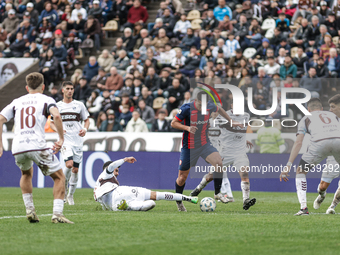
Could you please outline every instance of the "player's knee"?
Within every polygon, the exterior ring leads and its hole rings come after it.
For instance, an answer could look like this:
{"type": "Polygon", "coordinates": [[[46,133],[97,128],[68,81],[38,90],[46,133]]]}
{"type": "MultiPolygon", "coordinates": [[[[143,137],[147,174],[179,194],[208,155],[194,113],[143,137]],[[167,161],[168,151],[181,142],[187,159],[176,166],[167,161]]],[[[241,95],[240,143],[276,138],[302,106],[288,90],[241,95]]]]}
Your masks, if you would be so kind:
{"type": "Polygon", "coordinates": [[[323,181],[322,180],[320,184],[319,185],[319,189],[322,191],[328,190],[327,189],[329,185],[329,184],[323,181]]]}
{"type": "Polygon", "coordinates": [[[65,164],[67,168],[72,168],[73,166],[73,160],[70,160],[65,163],[65,164]]]}
{"type": "Polygon", "coordinates": [[[179,175],[177,180],[177,184],[180,186],[183,186],[185,184],[187,177],[186,175],[179,175]]]}

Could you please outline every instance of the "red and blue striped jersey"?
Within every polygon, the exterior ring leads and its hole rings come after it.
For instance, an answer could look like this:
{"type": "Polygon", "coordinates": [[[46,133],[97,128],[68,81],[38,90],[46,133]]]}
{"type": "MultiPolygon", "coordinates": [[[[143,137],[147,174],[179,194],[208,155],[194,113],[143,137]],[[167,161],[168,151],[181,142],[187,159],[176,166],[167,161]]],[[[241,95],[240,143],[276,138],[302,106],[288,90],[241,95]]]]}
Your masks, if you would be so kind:
{"type": "Polygon", "coordinates": [[[209,142],[208,132],[209,126],[209,119],[212,112],[216,112],[218,109],[216,105],[213,102],[209,101],[207,105],[207,115],[202,115],[200,110],[197,109],[195,105],[195,101],[182,105],[178,113],[175,117],[178,120],[182,122],[183,121],[185,126],[195,126],[198,128],[195,134],[192,134],[187,131],[183,131],[182,143],[182,147],[189,149],[199,148],[209,142]]]}

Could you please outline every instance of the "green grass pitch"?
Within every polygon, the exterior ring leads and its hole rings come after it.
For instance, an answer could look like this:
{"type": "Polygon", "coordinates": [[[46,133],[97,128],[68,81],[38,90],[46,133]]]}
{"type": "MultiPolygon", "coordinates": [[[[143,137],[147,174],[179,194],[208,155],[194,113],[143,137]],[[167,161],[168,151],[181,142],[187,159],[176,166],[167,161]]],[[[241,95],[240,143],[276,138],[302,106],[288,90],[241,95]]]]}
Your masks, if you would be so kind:
{"type": "MultiPolygon", "coordinates": [[[[36,209],[41,223],[31,224],[26,220],[24,206],[19,188],[0,188],[0,254],[122,254],[265,254],[340,254],[339,227],[339,215],[328,215],[324,214],[334,195],[329,194],[318,211],[314,210],[311,206],[317,194],[307,193],[310,216],[298,217],[292,215],[299,209],[296,193],[283,193],[251,192],[251,197],[257,197],[257,203],[248,211],[242,211],[241,192],[234,192],[236,202],[228,204],[217,203],[217,210],[213,213],[202,213],[197,205],[185,203],[188,213],[178,213],[175,202],[157,201],[154,209],[148,212],[116,212],[102,211],[100,204],[93,201],[92,189],[78,189],[75,194],[75,206],[65,205],[64,214],[76,224],[52,224],[50,215],[52,210],[52,188],[34,189],[33,195],[36,209]]],[[[213,191],[203,191],[199,198],[213,195],[213,191]]]]}

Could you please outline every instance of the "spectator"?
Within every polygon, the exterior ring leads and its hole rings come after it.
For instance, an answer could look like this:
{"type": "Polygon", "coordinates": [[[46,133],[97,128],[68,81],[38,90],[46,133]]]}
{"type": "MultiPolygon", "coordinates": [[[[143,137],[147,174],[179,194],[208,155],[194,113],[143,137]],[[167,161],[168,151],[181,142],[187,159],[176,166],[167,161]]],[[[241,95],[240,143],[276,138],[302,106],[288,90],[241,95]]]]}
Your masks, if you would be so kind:
{"type": "Polygon", "coordinates": [[[267,51],[270,47],[269,40],[267,38],[263,38],[265,39],[262,39],[262,46],[259,47],[256,52],[253,56],[253,58],[262,59],[264,59],[266,57],[266,53],[267,51]]]}
{"type": "Polygon", "coordinates": [[[32,42],[30,46],[29,45],[29,49],[25,51],[24,56],[24,57],[33,58],[39,58],[40,55],[39,50],[37,47],[37,46],[36,42],[32,42]]]}
{"type": "Polygon", "coordinates": [[[106,79],[105,88],[105,89],[110,91],[111,94],[116,94],[114,95],[118,96],[120,90],[123,86],[123,79],[121,75],[119,73],[118,75],[117,68],[115,67],[111,67],[110,72],[111,76],[110,76],[106,79]]]}
{"type": "Polygon", "coordinates": [[[268,60],[268,64],[264,66],[265,73],[270,77],[271,77],[275,74],[278,74],[280,70],[280,65],[276,63],[273,57],[269,57],[268,60]]]}
{"type": "Polygon", "coordinates": [[[230,58],[235,56],[236,54],[236,50],[239,49],[240,49],[240,45],[238,41],[236,40],[233,32],[230,32],[228,35],[228,39],[225,43],[228,49],[228,54],[227,58],[230,59],[230,58]]]}
{"type": "Polygon", "coordinates": [[[228,48],[225,44],[224,39],[220,38],[217,42],[217,46],[215,46],[212,52],[212,54],[215,59],[218,58],[218,54],[220,50],[224,51],[222,52],[223,54],[223,58],[228,58],[229,54],[229,52],[228,48]]]}
{"type": "MultiPolygon", "coordinates": [[[[329,19],[325,19],[326,21],[325,20],[324,24],[328,30],[329,33],[332,37],[337,36],[338,36],[339,25],[335,17],[335,15],[334,13],[330,13],[325,16],[329,19]]],[[[321,5],[322,8],[325,5],[321,5]]],[[[324,2],[323,0],[322,2],[324,2]]]]}
{"type": "Polygon", "coordinates": [[[97,51],[97,54],[100,54],[100,49],[101,45],[100,41],[101,33],[101,27],[100,22],[91,15],[90,16],[89,14],[88,19],[84,26],[84,33],[87,34],[87,38],[89,39],[90,38],[94,40],[95,47],[97,51]]]}
{"type": "Polygon", "coordinates": [[[91,89],[93,90],[97,90],[95,89],[102,91],[106,88],[105,85],[107,78],[106,73],[104,69],[105,68],[100,67],[98,70],[98,75],[94,76],[91,80],[89,84],[91,89]]]}
{"type": "Polygon", "coordinates": [[[152,107],[153,105],[153,98],[150,94],[148,88],[144,86],[141,91],[141,94],[138,99],[138,103],[140,100],[144,100],[145,104],[148,106],[152,107]]]}
{"type": "Polygon", "coordinates": [[[149,106],[145,104],[147,103],[143,100],[139,100],[138,105],[138,111],[142,119],[146,124],[149,130],[150,130],[154,121],[155,117],[154,110],[149,106]]]}
{"type": "MultiPolygon", "coordinates": [[[[133,49],[135,50],[137,49],[141,50],[140,49],[144,43],[144,41],[147,37],[148,40],[149,33],[147,29],[141,29],[139,33],[135,36],[135,44],[133,49]]],[[[151,43],[149,43],[149,47],[151,44],[151,43]]],[[[146,55],[146,51],[145,49],[145,53],[146,55]]],[[[148,41],[150,42],[150,40],[148,41]]]]}
{"type": "Polygon", "coordinates": [[[328,90],[329,86],[329,78],[328,80],[329,75],[329,71],[327,67],[324,63],[324,59],[321,57],[319,57],[316,68],[316,76],[320,78],[322,85],[322,87],[323,95],[327,97],[328,90]]]}
{"type": "Polygon", "coordinates": [[[7,39],[7,32],[3,27],[1,23],[0,25],[0,52],[4,52],[3,51],[6,47],[5,42],[7,39]]]}
{"type": "Polygon", "coordinates": [[[89,61],[85,66],[83,70],[83,76],[86,77],[87,82],[90,83],[91,79],[98,74],[98,72],[99,66],[95,56],[91,56],[89,59],[89,61]]]}
{"type": "Polygon", "coordinates": [[[30,23],[34,26],[36,26],[38,23],[39,17],[39,13],[35,8],[34,10],[34,6],[32,2],[28,2],[30,3],[27,3],[26,8],[26,12],[24,14],[25,16],[30,18],[30,23]]]}
{"type": "Polygon", "coordinates": [[[122,0],[115,0],[117,1],[113,1],[111,8],[108,15],[108,20],[114,19],[117,18],[122,23],[120,24],[125,24],[127,19],[128,9],[129,11],[127,4],[122,0]]]}
{"type": "Polygon", "coordinates": [[[141,2],[138,0],[134,0],[133,5],[129,10],[128,12],[127,19],[127,23],[123,26],[125,27],[129,27],[132,29],[134,24],[137,22],[144,25],[146,22],[149,16],[147,11],[145,7],[141,6],[141,2]]]}
{"type": "MultiPolygon", "coordinates": [[[[162,19],[161,18],[157,18],[155,21],[153,28],[151,29],[149,35],[153,38],[157,36],[158,34],[158,32],[162,27],[166,32],[167,35],[168,33],[169,32],[167,28],[164,24],[162,19]]],[[[150,23],[149,25],[153,24],[154,23],[150,23]]]]}
{"type": "Polygon", "coordinates": [[[254,91],[254,99],[253,103],[256,105],[256,109],[261,110],[265,110],[267,105],[269,94],[269,93],[268,89],[264,86],[263,85],[261,81],[257,81],[255,90],[254,91]]]}
{"type": "Polygon", "coordinates": [[[301,26],[297,29],[292,38],[292,42],[291,45],[292,47],[297,46],[302,46],[306,45],[306,40],[305,36],[304,36],[307,31],[308,27],[308,20],[306,19],[302,19],[301,22],[301,26]]]}
{"type": "Polygon", "coordinates": [[[74,85],[75,87],[79,85],[79,81],[82,76],[82,72],[84,72],[80,69],[76,69],[71,77],[71,81],[74,85]]]}
{"type": "Polygon", "coordinates": [[[150,49],[155,53],[156,51],[155,47],[151,45],[151,41],[150,38],[147,37],[143,39],[143,43],[141,47],[140,46],[139,51],[141,55],[141,59],[145,61],[147,58],[147,50],[150,49]]]}
{"type": "Polygon", "coordinates": [[[249,34],[249,24],[248,24],[246,16],[243,13],[240,17],[239,23],[235,24],[234,25],[234,29],[233,31],[235,35],[236,40],[238,40],[242,49],[245,49],[247,47],[247,43],[245,41],[246,36],[249,34]]]}
{"type": "Polygon", "coordinates": [[[104,68],[105,72],[108,72],[112,66],[114,60],[113,56],[109,53],[109,51],[105,49],[106,50],[103,50],[101,55],[98,58],[98,63],[100,67],[104,68]]]}
{"type": "Polygon", "coordinates": [[[85,104],[87,104],[86,103],[88,99],[91,95],[91,89],[87,82],[87,80],[85,77],[81,77],[79,82],[80,86],[77,86],[75,89],[73,98],[76,100],[80,101],[85,104]]]}
{"type": "Polygon", "coordinates": [[[157,86],[153,88],[151,88],[154,98],[158,97],[162,97],[167,98],[169,94],[167,90],[168,88],[172,83],[172,79],[171,79],[169,71],[167,69],[163,69],[160,74],[157,84],[157,86]]]}
{"type": "Polygon", "coordinates": [[[183,99],[182,105],[188,103],[192,102],[191,101],[191,93],[188,91],[187,90],[184,94],[184,101],[183,99]]]}
{"type": "Polygon", "coordinates": [[[317,38],[320,34],[319,23],[319,19],[317,16],[313,16],[312,19],[312,23],[309,25],[305,34],[305,43],[304,47],[307,48],[313,48],[313,49],[317,47],[316,42],[317,38]]]}
{"type": "Polygon", "coordinates": [[[159,78],[159,77],[155,71],[155,69],[154,67],[150,67],[148,70],[147,74],[148,74],[145,79],[145,85],[150,91],[151,92],[156,90],[157,89],[157,85],[159,78]]]}
{"type": "Polygon", "coordinates": [[[161,47],[165,47],[165,44],[169,42],[169,38],[166,36],[166,32],[165,29],[161,28],[158,32],[158,36],[153,39],[151,43],[155,48],[158,51],[161,47]]]}
{"type": "Polygon", "coordinates": [[[286,18],[286,14],[282,12],[279,14],[279,18],[276,21],[276,26],[283,35],[283,37],[287,37],[289,34],[290,30],[289,28],[290,24],[289,19],[286,18]]]}
{"type": "Polygon", "coordinates": [[[139,66],[137,59],[131,59],[130,64],[131,62],[131,65],[127,67],[126,72],[132,74],[137,70],[140,74],[141,73],[143,72],[143,68],[140,64],[139,66]]]}
{"type": "Polygon", "coordinates": [[[53,49],[54,55],[58,60],[59,65],[61,69],[64,80],[65,79],[67,75],[65,69],[66,64],[67,66],[67,51],[65,47],[62,43],[62,40],[60,39],[56,39],[55,43],[55,47],[53,49]]]}
{"type": "Polygon", "coordinates": [[[112,109],[113,105],[112,98],[113,100],[113,96],[110,94],[109,90],[104,90],[102,93],[103,98],[101,110],[102,111],[106,112],[108,109],[112,109]]]}
{"type": "Polygon", "coordinates": [[[48,86],[50,85],[53,79],[53,78],[58,76],[58,69],[59,69],[58,65],[58,61],[56,57],[54,57],[54,54],[52,49],[49,49],[47,52],[45,57],[43,57],[39,64],[39,72],[43,74],[45,82],[45,85],[48,86]]]}
{"type": "Polygon", "coordinates": [[[255,75],[253,78],[253,83],[255,86],[258,82],[262,82],[261,83],[265,88],[269,89],[270,85],[272,79],[266,74],[265,69],[264,67],[259,67],[258,70],[258,75],[255,75]]]}
{"type": "Polygon", "coordinates": [[[53,86],[50,92],[51,93],[51,97],[57,102],[61,101],[63,98],[63,96],[59,93],[58,88],[59,87],[53,86]]]}
{"type": "Polygon", "coordinates": [[[194,33],[191,27],[187,29],[187,34],[182,40],[179,46],[183,51],[184,52],[184,56],[186,56],[192,46],[196,45],[196,36],[195,38],[194,33]]]}
{"type": "Polygon", "coordinates": [[[124,50],[123,43],[123,39],[121,38],[117,38],[115,44],[111,49],[110,53],[114,56],[114,59],[118,58],[118,53],[120,50],[124,50]]]}
{"type": "Polygon", "coordinates": [[[231,32],[233,30],[233,26],[228,15],[227,15],[225,16],[224,16],[223,20],[219,22],[218,28],[223,31],[226,31],[231,32]]]}
{"type": "Polygon", "coordinates": [[[275,49],[280,43],[283,38],[284,38],[283,35],[278,28],[275,28],[274,31],[274,35],[270,40],[270,46],[275,49]]]}
{"type": "Polygon", "coordinates": [[[172,81],[172,87],[171,85],[168,89],[169,94],[168,99],[167,109],[169,113],[170,112],[174,109],[179,107],[181,102],[184,98],[184,93],[185,91],[183,87],[180,83],[180,80],[176,78],[175,77],[172,81]]]}
{"type": "Polygon", "coordinates": [[[23,34],[23,38],[25,41],[30,43],[35,40],[35,37],[36,33],[34,27],[30,24],[30,20],[26,18],[19,24],[19,25],[16,31],[16,33],[21,32],[23,34]]]}
{"type": "Polygon", "coordinates": [[[88,16],[92,15],[94,18],[100,21],[102,18],[103,9],[100,7],[100,3],[99,0],[95,0],[91,3],[93,3],[93,7],[89,9],[88,16]]]}
{"type": "Polygon", "coordinates": [[[303,48],[301,47],[299,47],[296,54],[293,59],[294,64],[297,66],[297,77],[302,77],[304,75],[305,71],[305,64],[308,60],[308,59],[307,55],[303,52],[303,48]]]}
{"type": "Polygon", "coordinates": [[[232,17],[232,12],[230,8],[231,7],[226,6],[226,1],[224,0],[218,0],[218,5],[214,10],[214,15],[218,21],[223,21],[224,17],[224,16],[228,15],[231,21],[232,17]]]}
{"type": "Polygon", "coordinates": [[[179,80],[181,85],[183,86],[184,90],[185,91],[186,91],[190,90],[190,86],[188,78],[183,75],[180,71],[176,71],[178,72],[175,72],[175,76],[174,77],[179,80]]]}
{"type": "Polygon", "coordinates": [[[107,113],[107,119],[103,121],[99,129],[99,131],[104,132],[112,132],[123,131],[123,129],[119,122],[116,120],[114,112],[112,109],[108,109],[106,113],[107,113]]]}
{"type": "Polygon", "coordinates": [[[78,15],[80,12],[82,19],[86,20],[87,18],[87,12],[82,6],[80,2],[81,1],[76,1],[74,4],[74,8],[75,8],[72,12],[71,16],[71,20],[74,22],[76,22],[78,19],[78,15]]]}
{"type": "Polygon", "coordinates": [[[123,42],[123,48],[126,49],[127,52],[132,52],[135,44],[135,38],[133,37],[131,28],[128,27],[124,29],[124,34],[122,38],[123,42]]]}
{"type": "Polygon", "coordinates": [[[285,49],[286,53],[286,54],[290,54],[290,51],[291,47],[288,43],[287,45],[287,40],[286,38],[282,38],[279,44],[279,45],[276,46],[275,55],[276,56],[278,56],[278,53],[281,48],[285,49]]]}
{"type": "Polygon", "coordinates": [[[312,67],[309,70],[307,75],[301,78],[300,83],[300,87],[303,88],[304,88],[311,92],[311,97],[314,98],[314,97],[319,98],[322,90],[322,86],[321,81],[316,75],[316,68],[312,67]]]}
{"type": "Polygon", "coordinates": [[[219,21],[215,18],[213,10],[208,10],[206,19],[203,19],[203,22],[201,24],[202,28],[207,31],[213,31],[214,28],[218,27],[219,23],[219,21]]]}
{"type": "Polygon", "coordinates": [[[30,43],[26,43],[23,38],[23,34],[19,32],[16,35],[16,39],[9,47],[10,51],[5,53],[4,57],[23,57],[23,54],[29,44],[30,43]]]}
{"type": "Polygon", "coordinates": [[[38,23],[40,24],[43,20],[47,20],[52,24],[53,28],[54,26],[55,28],[58,23],[59,19],[58,13],[52,8],[52,4],[49,2],[45,2],[44,7],[44,9],[39,17],[39,19],[38,23]]]}
{"type": "Polygon", "coordinates": [[[183,68],[184,67],[186,58],[182,55],[182,50],[180,49],[176,49],[176,54],[174,58],[172,59],[171,66],[172,68],[178,70],[183,68]]]}
{"type": "Polygon", "coordinates": [[[337,83],[337,79],[333,79],[336,78],[338,78],[340,74],[340,57],[339,57],[335,48],[331,48],[329,52],[330,53],[329,57],[326,58],[325,63],[325,67],[326,65],[329,71],[329,75],[332,79],[333,77],[331,84],[333,92],[334,91],[336,91],[337,83]]]}
{"type": "Polygon", "coordinates": [[[201,60],[201,56],[197,54],[197,51],[196,46],[191,46],[190,53],[187,58],[185,62],[185,65],[183,69],[180,69],[181,72],[186,75],[190,77],[190,78],[194,77],[195,70],[198,68],[199,68],[200,60],[201,60]]]}
{"type": "Polygon", "coordinates": [[[148,132],[148,129],[146,124],[140,117],[140,115],[138,111],[136,109],[132,114],[132,118],[127,124],[125,132],[148,132]]]}
{"type": "Polygon", "coordinates": [[[120,50],[118,53],[118,58],[113,62],[112,66],[116,67],[119,72],[125,73],[126,68],[129,66],[130,61],[125,50],[120,50]]]}
{"type": "Polygon", "coordinates": [[[97,119],[97,117],[101,109],[102,105],[102,103],[104,99],[99,93],[97,90],[93,90],[90,97],[88,99],[86,103],[86,108],[87,106],[88,111],[93,118],[94,116],[94,119],[97,119]]]}
{"type": "Polygon", "coordinates": [[[282,49],[279,50],[279,57],[278,55],[277,60],[278,64],[280,64],[282,66],[284,64],[286,56],[287,56],[286,51],[286,50],[282,48],[282,49]]]}
{"type": "Polygon", "coordinates": [[[336,48],[335,44],[332,42],[332,38],[331,35],[325,35],[324,40],[325,44],[323,44],[320,48],[320,57],[324,58],[325,60],[329,55],[330,48],[336,48]]]}
{"type": "Polygon", "coordinates": [[[244,41],[245,45],[248,47],[252,47],[257,48],[261,45],[262,41],[261,42],[262,37],[261,32],[262,34],[262,31],[258,21],[256,18],[253,18],[249,27],[249,30],[248,35],[245,36],[244,41]]]}
{"type": "Polygon", "coordinates": [[[3,29],[5,29],[7,33],[8,38],[10,38],[12,34],[13,33],[15,32],[19,24],[19,20],[17,16],[16,17],[15,12],[12,8],[8,13],[8,17],[4,19],[4,20],[2,24],[3,29]]]}
{"type": "Polygon", "coordinates": [[[158,118],[154,120],[152,126],[151,131],[154,132],[169,132],[169,124],[167,120],[165,119],[166,115],[166,114],[165,110],[160,110],[158,114],[158,118]]]}
{"type": "Polygon", "coordinates": [[[67,21],[72,24],[72,28],[74,29],[70,30],[75,33],[82,41],[85,40],[86,36],[84,31],[85,27],[86,21],[83,17],[83,14],[78,12],[76,21],[71,20],[67,21]]]}
{"type": "Polygon", "coordinates": [[[186,35],[188,28],[191,28],[191,22],[186,19],[187,18],[185,14],[181,14],[180,20],[176,22],[175,26],[173,30],[174,35],[180,40],[186,35]]]}
{"type": "Polygon", "coordinates": [[[101,111],[102,112],[99,112],[96,124],[97,129],[99,132],[100,127],[103,122],[103,121],[107,120],[107,117],[105,112],[101,111]]]}
{"type": "Polygon", "coordinates": [[[286,79],[286,78],[288,74],[292,74],[293,78],[296,78],[297,74],[297,67],[293,62],[290,56],[286,56],[285,59],[284,63],[280,68],[280,75],[281,79],[286,79]]]}
{"type": "Polygon", "coordinates": [[[165,10],[169,10],[172,14],[172,11],[170,7],[169,8],[167,2],[163,1],[165,2],[161,2],[160,5],[160,9],[158,9],[157,13],[156,18],[158,18],[162,17],[165,10]]]}
{"type": "Polygon", "coordinates": [[[315,48],[318,49],[320,49],[321,46],[325,44],[325,37],[326,35],[330,35],[327,31],[327,27],[324,25],[320,25],[319,30],[320,30],[320,34],[316,39],[316,44],[315,48]]]}

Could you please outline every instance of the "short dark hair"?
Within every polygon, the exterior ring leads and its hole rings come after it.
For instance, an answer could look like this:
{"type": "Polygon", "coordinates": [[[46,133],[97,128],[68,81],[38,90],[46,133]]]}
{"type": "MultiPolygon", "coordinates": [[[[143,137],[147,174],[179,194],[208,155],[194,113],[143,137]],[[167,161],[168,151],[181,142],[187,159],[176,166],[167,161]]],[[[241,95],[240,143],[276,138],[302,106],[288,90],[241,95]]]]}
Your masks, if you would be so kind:
{"type": "Polygon", "coordinates": [[[238,50],[237,48],[235,52],[238,53],[242,53],[242,49],[239,48],[238,50]]]}
{"type": "Polygon", "coordinates": [[[65,87],[69,85],[69,86],[73,86],[74,88],[74,84],[70,81],[65,81],[62,83],[62,87],[65,87]]]}
{"type": "Polygon", "coordinates": [[[196,98],[198,101],[202,101],[202,96],[205,95],[207,96],[207,93],[204,91],[199,91],[196,98]]]}
{"type": "Polygon", "coordinates": [[[27,85],[30,89],[35,90],[44,83],[44,79],[43,75],[37,72],[33,72],[26,76],[26,81],[27,85]]]}
{"type": "Polygon", "coordinates": [[[320,99],[318,98],[313,98],[309,100],[307,104],[307,107],[311,108],[312,110],[317,109],[322,109],[322,103],[320,99]]]}
{"type": "Polygon", "coordinates": [[[337,94],[335,95],[328,100],[329,105],[330,104],[332,103],[336,104],[340,104],[340,94],[337,94]]]}
{"type": "Polygon", "coordinates": [[[104,170],[114,161],[108,161],[104,163],[103,166],[103,170],[104,170]]]}

